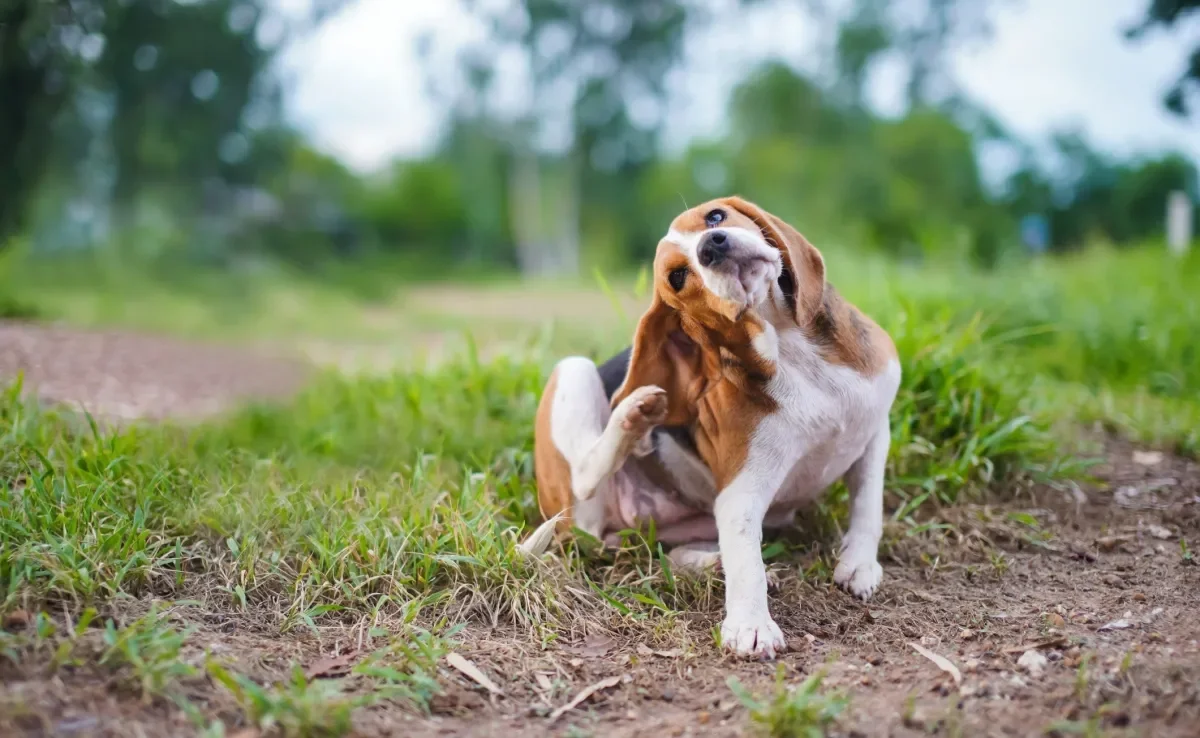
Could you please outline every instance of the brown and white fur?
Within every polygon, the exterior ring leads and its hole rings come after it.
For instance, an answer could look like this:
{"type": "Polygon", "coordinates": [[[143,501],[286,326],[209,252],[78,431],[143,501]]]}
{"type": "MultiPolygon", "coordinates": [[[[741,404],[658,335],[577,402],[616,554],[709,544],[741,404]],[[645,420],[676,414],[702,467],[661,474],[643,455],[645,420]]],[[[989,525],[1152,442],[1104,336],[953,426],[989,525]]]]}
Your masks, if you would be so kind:
{"type": "MultiPolygon", "coordinates": [[[[833,482],[844,478],[851,495],[851,513],[834,576],[835,582],[863,600],[874,594],[883,574],[876,555],[882,530],[883,478],[890,437],[888,415],[901,379],[894,343],[882,329],[839,296],[826,280],[823,256],[795,229],[751,203],[732,196],[689,209],[676,218],[656,249],[653,302],[638,323],[631,349],[600,367],[580,356],[561,360],[549,378],[536,416],[535,463],[541,512],[564,531],[573,525],[599,538],[654,520],[659,541],[675,547],[670,556],[683,565],[720,563],[726,578],[726,609],[721,631],[723,644],[740,654],[770,658],[785,649],[785,639],[769,614],[761,541],[764,529],[789,525],[797,508],[818,498],[833,482]]],[[[535,538],[547,541],[547,524],[535,538]]]]}

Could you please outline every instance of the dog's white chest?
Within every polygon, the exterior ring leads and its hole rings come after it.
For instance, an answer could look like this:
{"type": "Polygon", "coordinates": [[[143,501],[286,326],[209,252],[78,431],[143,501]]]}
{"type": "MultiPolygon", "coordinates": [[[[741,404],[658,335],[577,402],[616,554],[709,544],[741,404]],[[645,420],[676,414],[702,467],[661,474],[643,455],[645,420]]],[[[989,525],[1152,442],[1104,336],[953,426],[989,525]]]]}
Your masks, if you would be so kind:
{"type": "Polygon", "coordinates": [[[802,335],[792,333],[780,337],[779,371],[767,389],[778,404],[778,410],[763,421],[752,442],[771,436],[770,441],[785,440],[785,448],[794,448],[796,455],[786,461],[793,464],[774,501],[774,508],[794,508],[815,499],[843,475],[862,454],[888,412],[898,388],[900,371],[898,361],[890,361],[885,371],[874,377],[866,377],[849,368],[827,363],[802,335]]]}

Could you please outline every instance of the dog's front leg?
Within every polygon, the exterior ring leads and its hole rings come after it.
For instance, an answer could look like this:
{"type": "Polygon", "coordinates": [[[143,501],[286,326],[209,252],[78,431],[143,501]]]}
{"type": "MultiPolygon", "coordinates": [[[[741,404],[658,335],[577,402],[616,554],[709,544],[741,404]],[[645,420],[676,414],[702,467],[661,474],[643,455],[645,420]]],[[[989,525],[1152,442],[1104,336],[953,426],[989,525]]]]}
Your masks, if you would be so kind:
{"type": "Polygon", "coordinates": [[[714,505],[726,592],[726,613],[721,629],[722,644],[740,655],[772,659],[786,648],[786,643],[780,630],[770,616],[767,595],[767,578],[761,552],[764,516],[787,472],[787,465],[775,460],[752,456],[745,466],[719,494],[714,505]]]}

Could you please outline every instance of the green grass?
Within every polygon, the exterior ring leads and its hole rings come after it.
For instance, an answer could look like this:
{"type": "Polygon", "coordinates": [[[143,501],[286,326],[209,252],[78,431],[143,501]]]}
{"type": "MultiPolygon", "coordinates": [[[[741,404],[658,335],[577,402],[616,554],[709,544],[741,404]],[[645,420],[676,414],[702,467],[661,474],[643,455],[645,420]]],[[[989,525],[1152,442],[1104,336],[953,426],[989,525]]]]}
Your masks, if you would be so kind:
{"type": "Polygon", "coordinates": [[[1200,350],[1193,339],[1200,324],[1200,253],[1175,258],[1158,245],[1120,250],[1097,247],[1073,255],[1016,263],[990,273],[934,265],[921,268],[896,265],[876,258],[859,259],[836,253],[829,255],[830,271],[846,295],[894,331],[898,311],[919,324],[938,320],[961,326],[977,320],[992,358],[990,372],[1024,386],[1028,405],[1067,426],[1095,423],[1139,441],[1194,455],[1200,451],[1200,350]]]}
{"type": "Polygon", "coordinates": [[[785,668],[781,663],[777,668],[774,690],[770,695],[762,696],[751,693],[734,677],[729,677],[728,684],[731,690],[749,712],[750,720],[759,733],[770,738],[822,738],[834,724],[837,718],[846,708],[849,702],[847,697],[838,693],[827,693],[822,689],[823,673],[812,674],[794,688],[786,685],[785,668]]]}

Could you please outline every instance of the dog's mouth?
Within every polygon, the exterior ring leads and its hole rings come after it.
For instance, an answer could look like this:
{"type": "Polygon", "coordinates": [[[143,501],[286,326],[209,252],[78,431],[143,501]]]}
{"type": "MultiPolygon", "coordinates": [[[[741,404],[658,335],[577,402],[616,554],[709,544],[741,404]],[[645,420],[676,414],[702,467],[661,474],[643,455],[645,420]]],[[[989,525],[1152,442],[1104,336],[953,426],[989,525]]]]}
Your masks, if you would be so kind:
{"type": "Polygon", "coordinates": [[[740,257],[728,259],[714,270],[726,277],[729,290],[728,299],[740,307],[739,317],[747,309],[755,307],[765,301],[769,293],[769,287],[782,277],[780,259],[773,253],[764,254],[750,253],[740,257]]]}

